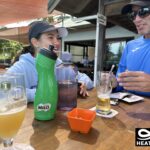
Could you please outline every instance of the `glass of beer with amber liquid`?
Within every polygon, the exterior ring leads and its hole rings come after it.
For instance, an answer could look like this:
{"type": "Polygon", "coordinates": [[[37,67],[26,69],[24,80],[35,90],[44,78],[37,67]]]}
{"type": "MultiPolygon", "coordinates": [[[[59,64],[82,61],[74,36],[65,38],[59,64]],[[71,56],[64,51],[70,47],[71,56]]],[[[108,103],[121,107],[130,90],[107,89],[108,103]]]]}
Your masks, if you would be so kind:
{"type": "Polygon", "coordinates": [[[25,89],[25,85],[24,78],[23,74],[18,74],[10,73],[0,72],[0,138],[2,139],[3,143],[3,148],[0,148],[0,149],[5,150],[26,150],[26,148],[24,144],[19,144],[13,145],[13,138],[17,133],[24,119],[27,105],[27,101],[25,89]]]}
{"type": "Polygon", "coordinates": [[[110,95],[112,90],[111,79],[111,74],[109,72],[105,71],[98,71],[97,74],[97,87],[96,85],[97,91],[97,99],[96,108],[96,112],[104,115],[107,115],[111,113],[110,99],[110,95]]]}

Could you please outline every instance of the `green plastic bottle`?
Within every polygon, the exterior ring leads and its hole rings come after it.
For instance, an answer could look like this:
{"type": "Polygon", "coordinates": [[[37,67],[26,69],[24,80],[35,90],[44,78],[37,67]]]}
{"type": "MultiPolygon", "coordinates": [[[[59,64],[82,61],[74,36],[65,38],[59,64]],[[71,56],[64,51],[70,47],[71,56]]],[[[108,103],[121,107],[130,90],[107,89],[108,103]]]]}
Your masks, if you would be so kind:
{"type": "Polygon", "coordinates": [[[35,119],[40,120],[49,120],[54,119],[57,106],[58,92],[57,82],[55,77],[55,73],[54,68],[55,70],[55,64],[57,57],[57,56],[53,51],[53,49],[54,47],[50,45],[49,50],[45,49],[41,49],[36,58],[36,67],[38,74],[38,85],[35,96],[34,103],[34,113],[35,119]]]}

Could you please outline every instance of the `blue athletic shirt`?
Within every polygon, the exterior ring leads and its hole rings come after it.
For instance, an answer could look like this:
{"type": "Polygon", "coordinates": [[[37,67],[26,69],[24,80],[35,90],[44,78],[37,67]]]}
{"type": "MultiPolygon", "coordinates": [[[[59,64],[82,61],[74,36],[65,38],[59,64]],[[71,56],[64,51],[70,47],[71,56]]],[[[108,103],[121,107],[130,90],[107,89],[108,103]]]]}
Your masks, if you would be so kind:
{"type": "MultiPolygon", "coordinates": [[[[118,78],[118,74],[119,74],[127,70],[132,71],[142,71],[148,74],[150,74],[150,39],[145,39],[142,35],[141,37],[134,40],[128,42],[127,45],[126,45],[121,58],[119,63],[118,70],[116,75],[118,78]]],[[[150,96],[150,92],[145,92],[133,91],[129,91],[129,92],[140,95],[145,96],[150,96]]],[[[122,88],[124,87],[118,86],[115,91],[120,91],[124,89],[122,88]]]]}

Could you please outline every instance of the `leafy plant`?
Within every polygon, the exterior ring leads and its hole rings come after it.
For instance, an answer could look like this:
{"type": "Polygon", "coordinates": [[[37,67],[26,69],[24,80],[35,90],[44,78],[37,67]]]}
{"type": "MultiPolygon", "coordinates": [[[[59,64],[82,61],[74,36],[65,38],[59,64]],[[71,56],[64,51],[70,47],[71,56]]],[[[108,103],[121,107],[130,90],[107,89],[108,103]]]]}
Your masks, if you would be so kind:
{"type": "Polygon", "coordinates": [[[18,50],[22,49],[23,45],[18,42],[7,40],[1,39],[0,42],[0,61],[1,63],[4,62],[4,61],[9,59],[9,63],[11,60],[12,58],[13,60],[13,58],[16,54],[18,50]]]}

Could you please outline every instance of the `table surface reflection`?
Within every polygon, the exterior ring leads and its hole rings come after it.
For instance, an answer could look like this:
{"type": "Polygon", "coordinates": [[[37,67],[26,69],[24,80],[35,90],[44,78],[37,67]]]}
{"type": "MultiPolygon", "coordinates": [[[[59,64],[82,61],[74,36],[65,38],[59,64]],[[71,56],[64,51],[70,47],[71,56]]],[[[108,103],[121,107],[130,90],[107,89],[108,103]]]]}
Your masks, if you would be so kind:
{"type": "MultiPolygon", "coordinates": [[[[136,149],[149,150],[149,147],[135,147],[135,128],[150,128],[150,99],[144,99],[144,101],[132,104],[129,104],[122,102],[117,106],[111,106],[120,113],[112,119],[102,118],[97,116],[92,125],[91,131],[87,134],[83,134],[76,132],[71,132],[66,116],[66,112],[61,111],[57,111],[55,119],[50,121],[40,121],[34,120],[33,108],[33,104],[29,104],[27,110],[25,119],[22,126],[14,140],[14,142],[31,144],[36,150],[95,150],[138,150],[136,149]]],[[[96,105],[96,90],[89,91],[90,97],[86,98],[87,99],[78,98],[78,107],[82,108],[86,108],[88,109],[96,105]]]]}

